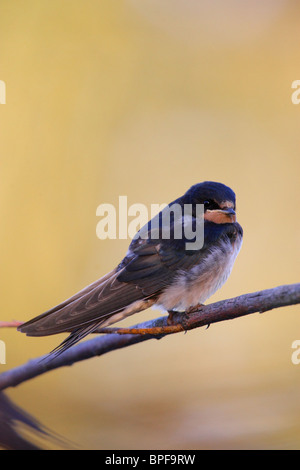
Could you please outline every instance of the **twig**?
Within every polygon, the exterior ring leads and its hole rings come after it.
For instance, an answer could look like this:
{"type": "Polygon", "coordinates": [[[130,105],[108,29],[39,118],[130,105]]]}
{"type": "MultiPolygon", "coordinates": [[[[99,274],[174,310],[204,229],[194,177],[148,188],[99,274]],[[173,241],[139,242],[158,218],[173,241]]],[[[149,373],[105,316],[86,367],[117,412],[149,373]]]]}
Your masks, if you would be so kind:
{"type": "Polygon", "coordinates": [[[25,364],[0,374],[0,390],[19,385],[21,383],[49,371],[65,366],[69,366],[79,361],[102,355],[110,351],[119,349],[154,338],[160,339],[164,336],[226,320],[232,319],[257,312],[261,313],[276,308],[300,303],[300,283],[291,285],[281,286],[225,300],[204,306],[199,311],[189,314],[174,314],[172,325],[168,325],[166,316],[137,325],[131,328],[103,329],[102,332],[110,333],[81,343],[71,348],[59,356],[52,358],[45,356],[32,360],[25,364]]]}
{"type": "Polygon", "coordinates": [[[0,321],[0,328],[16,328],[22,324],[24,322],[16,321],[12,321],[8,322],[4,321],[0,321]]]}

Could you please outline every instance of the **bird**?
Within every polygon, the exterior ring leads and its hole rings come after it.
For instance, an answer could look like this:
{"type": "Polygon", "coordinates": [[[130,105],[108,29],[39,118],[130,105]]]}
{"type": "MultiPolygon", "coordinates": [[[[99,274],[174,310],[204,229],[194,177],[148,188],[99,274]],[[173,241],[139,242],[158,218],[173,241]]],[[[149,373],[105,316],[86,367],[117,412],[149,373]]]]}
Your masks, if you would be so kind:
{"type": "Polygon", "coordinates": [[[134,314],[153,306],[167,311],[171,322],[174,312],[184,312],[188,314],[204,304],[228,279],[242,244],[243,236],[243,229],[236,219],[236,197],[234,191],[223,183],[211,181],[205,181],[193,185],[180,197],[169,204],[153,219],[140,229],[130,243],[127,253],[117,267],[73,296],[42,314],[20,325],[17,330],[27,335],[38,337],[65,333],[69,333],[68,337],[54,349],[51,353],[62,353],[99,328],[106,327],[134,314]],[[203,229],[202,243],[197,243],[197,227],[203,229]],[[169,220],[165,217],[167,208],[169,212],[169,220]],[[164,230],[169,223],[167,237],[164,230]],[[185,207],[189,208],[189,213],[184,212],[185,207]],[[177,235],[181,227],[181,236],[177,235]],[[186,228],[190,230],[187,237],[186,228]]]}

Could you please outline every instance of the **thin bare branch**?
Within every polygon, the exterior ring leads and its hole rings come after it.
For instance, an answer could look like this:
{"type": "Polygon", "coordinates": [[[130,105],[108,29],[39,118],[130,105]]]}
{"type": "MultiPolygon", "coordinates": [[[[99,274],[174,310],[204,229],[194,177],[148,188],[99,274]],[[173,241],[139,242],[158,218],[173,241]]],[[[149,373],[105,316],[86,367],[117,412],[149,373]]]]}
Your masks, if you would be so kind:
{"type": "Polygon", "coordinates": [[[8,322],[4,321],[0,321],[0,328],[16,328],[22,324],[23,322],[13,320],[13,321],[8,322]]]}
{"type": "Polygon", "coordinates": [[[15,386],[49,371],[97,356],[154,338],[158,339],[168,335],[212,324],[218,322],[236,318],[257,312],[263,312],[281,307],[300,303],[300,283],[289,285],[281,286],[270,289],[243,295],[204,306],[196,312],[188,314],[174,314],[173,319],[173,325],[168,325],[167,316],[162,317],[128,328],[109,328],[97,331],[107,334],[78,344],[57,357],[45,356],[32,360],[25,364],[0,374],[0,390],[15,386]]]}

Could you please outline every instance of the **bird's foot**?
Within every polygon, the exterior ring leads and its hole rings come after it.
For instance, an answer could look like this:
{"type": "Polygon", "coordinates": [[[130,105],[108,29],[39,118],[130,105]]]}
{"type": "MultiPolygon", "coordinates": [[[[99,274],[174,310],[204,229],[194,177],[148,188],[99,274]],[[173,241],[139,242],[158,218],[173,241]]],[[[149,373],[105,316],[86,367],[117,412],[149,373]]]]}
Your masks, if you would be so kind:
{"type": "Polygon", "coordinates": [[[196,305],[188,308],[185,312],[180,312],[173,310],[169,310],[168,313],[167,324],[169,325],[173,325],[175,322],[176,324],[178,320],[178,316],[183,319],[183,317],[187,316],[192,313],[194,313],[200,310],[204,307],[204,304],[200,304],[200,303],[196,305]],[[174,319],[174,317],[177,317],[177,318],[174,319]]]}
{"type": "Polygon", "coordinates": [[[185,313],[188,315],[192,313],[194,313],[200,310],[204,307],[204,304],[200,304],[200,303],[187,309],[185,313]]]}
{"type": "Polygon", "coordinates": [[[176,322],[174,320],[174,316],[179,314],[179,312],[172,310],[168,311],[167,325],[169,325],[170,326],[175,324],[176,322]]]}
{"type": "Polygon", "coordinates": [[[171,309],[168,313],[167,323],[168,325],[172,325],[181,324],[186,333],[187,329],[188,331],[188,316],[186,312],[180,312],[172,310],[171,309]]]}

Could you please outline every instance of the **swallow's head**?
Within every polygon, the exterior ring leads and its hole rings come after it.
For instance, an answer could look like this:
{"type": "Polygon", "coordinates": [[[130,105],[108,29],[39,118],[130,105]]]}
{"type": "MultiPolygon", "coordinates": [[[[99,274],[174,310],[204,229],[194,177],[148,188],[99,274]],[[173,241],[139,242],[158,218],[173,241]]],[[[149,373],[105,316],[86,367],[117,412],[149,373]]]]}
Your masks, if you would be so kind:
{"type": "Polygon", "coordinates": [[[189,189],[185,195],[187,196],[190,203],[195,204],[204,204],[204,218],[205,220],[219,224],[236,222],[236,199],[235,194],[231,188],[221,183],[206,181],[202,183],[196,184],[189,189]]]}

